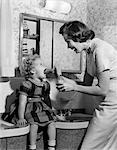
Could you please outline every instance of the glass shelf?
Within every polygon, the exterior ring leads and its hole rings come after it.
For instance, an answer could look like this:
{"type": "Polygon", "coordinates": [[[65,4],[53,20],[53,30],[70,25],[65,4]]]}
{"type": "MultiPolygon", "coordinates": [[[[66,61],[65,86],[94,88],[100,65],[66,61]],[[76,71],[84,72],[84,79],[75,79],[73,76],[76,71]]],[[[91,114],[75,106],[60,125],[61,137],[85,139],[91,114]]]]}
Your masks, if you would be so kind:
{"type": "Polygon", "coordinates": [[[35,35],[31,35],[23,36],[23,38],[30,39],[36,39],[36,41],[39,37],[39,35],[37,34],[35,35]]]}

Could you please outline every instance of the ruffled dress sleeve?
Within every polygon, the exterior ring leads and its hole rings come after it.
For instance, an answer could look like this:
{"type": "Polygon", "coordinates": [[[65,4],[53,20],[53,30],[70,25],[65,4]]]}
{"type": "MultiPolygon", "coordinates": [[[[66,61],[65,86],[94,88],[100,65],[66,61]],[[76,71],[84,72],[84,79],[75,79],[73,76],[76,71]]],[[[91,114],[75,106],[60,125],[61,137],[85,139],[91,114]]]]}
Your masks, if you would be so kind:
{"type": "Polygon", "coordinates": [[[26,96],[30,95],[32,87],[32,83],[29,81],[23,81],[23,82],[20,87],[20,94],[26,95],[26,96]]]}

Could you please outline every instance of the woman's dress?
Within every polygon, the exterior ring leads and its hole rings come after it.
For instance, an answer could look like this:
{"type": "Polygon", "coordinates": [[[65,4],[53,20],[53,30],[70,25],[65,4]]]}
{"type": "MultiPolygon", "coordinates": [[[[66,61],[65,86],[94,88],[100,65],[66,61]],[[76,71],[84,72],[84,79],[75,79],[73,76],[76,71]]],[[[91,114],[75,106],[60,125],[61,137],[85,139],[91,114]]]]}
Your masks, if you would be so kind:
{"type": "Polygon", "coordinates": [[[100,102],[100,103],[95,109],[94,113],[93,118],[90,123],[85,136],[84,140],[82,144],[81,150],[117,150],[117,50],[116,50],[109,44],[103,41],[99,40],[99,48],[96,48],[88,54],[87,55],[87,71],[92,77],[97,76],[97,74],[105,70],[108,70],[109,68],[110,75],[109,86],[109,90],[107,95],[104,100],[100,102]],[[102,62],[98,64],[98,61],[102,62]]]}

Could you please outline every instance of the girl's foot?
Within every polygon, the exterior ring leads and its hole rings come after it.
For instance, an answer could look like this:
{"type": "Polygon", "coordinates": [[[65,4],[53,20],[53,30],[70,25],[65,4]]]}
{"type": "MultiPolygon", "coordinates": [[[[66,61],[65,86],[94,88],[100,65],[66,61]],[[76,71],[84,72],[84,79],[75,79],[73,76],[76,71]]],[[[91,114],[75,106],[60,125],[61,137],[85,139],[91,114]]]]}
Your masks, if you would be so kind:
{"type": "Polygon", "coordinates": [[[55,150],[56,148],[56,140],[49,140],[48,143],[48,150],[55,150]]]}
{"type": "Polygon", "coordinates": [[[28,149],[26,150],[36,150],[36,145],[29,145],[28,149]]]}
{"type": "Polygon", "coordinates": [[[55,146],[48,146],[48,150],[55,150],[55,146]]]}

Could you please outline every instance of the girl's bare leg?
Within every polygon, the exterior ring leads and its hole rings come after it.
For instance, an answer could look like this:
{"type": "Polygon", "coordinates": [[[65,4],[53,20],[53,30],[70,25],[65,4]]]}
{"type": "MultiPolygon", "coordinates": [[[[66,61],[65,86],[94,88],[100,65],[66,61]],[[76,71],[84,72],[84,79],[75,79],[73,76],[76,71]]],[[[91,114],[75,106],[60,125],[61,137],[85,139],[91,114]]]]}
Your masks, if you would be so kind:
{"type": "Polygon", "coordinates": [[[53,122],[49,124],[48,127],[48,138],[49,136],[48,145],[48,150],[55,150],[56,144],[56,132],[55,123],[53,122]]]}
{"type": "Polygon", "coordinates": [[[29,148],[31,150],[36,150],[36,142],[38,129],[38,125],[34,124],[32,125],[30,125],[30,130],[29,139],[30,143],[29,148]]]}

